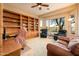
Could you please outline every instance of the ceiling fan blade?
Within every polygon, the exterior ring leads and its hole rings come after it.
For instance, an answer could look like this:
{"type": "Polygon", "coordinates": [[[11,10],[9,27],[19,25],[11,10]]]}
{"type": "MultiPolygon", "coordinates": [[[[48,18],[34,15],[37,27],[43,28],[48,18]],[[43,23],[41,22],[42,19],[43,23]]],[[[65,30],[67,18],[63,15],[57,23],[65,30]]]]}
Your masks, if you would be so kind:
{"type": "Polygon", "coordinates": [[[41,4],[41,6],[49,7],[49,5],[45,4],[41,4]]]}
{"type": "Polygon", "coordinates": [[[37,5],[41,5],[43,3],[36,3],[37,5]]]}
{"type": "Polygon", "coordinates": [[[33,8],[37,6],[39,5],[35,5],[30,8],[33,8]]]}

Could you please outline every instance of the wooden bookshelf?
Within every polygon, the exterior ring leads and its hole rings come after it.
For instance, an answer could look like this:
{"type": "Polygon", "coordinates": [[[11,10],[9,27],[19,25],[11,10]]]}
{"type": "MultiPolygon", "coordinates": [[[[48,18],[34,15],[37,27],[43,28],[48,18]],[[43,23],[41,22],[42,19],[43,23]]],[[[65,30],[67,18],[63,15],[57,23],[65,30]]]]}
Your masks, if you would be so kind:
{"type": "Polygon", "coordinates": [[[30,17],[29,18],[29,29],[30,31],[34,31],[34,18],[30,17]]]}
{"type": "Polygon", "coordinates": [[[27,29],[28,32],[28,16],[26,16],[22,15],[22,24],[25,24],[27,29]]]}
{"type": "Polygon", "coordinates": [[[39,25],[38,24],[38,19],[36,18],[25,15],[19,14],[11,11],[5,10],[3,10],[3,28],[7,29],[6,30],[7,35],[17,34],[18,30],[23,26],[24,23],[26,25],[27,31],[28,31],[26,37],[27,35],[27,39],[30,38],[35,37],[35,36],[37,33],[36,33],[38,30],[39,25]],[[36,34],[33,36],[30,36],[33,34],[35,33],[36,34]]]}
{"type": "Polygon", "coordinates": [[[20,29],[20,15],[6,10],[3,10],[3,28],[7,29],[6,30],[7,35],[13,34],[18,32],[17,31],[20,29]]]}
{"type": "Polygon", "coordinates": [[[35,30],[38,31],[39,27],[39,20],[37,19],[35,19],[35,30]]]}

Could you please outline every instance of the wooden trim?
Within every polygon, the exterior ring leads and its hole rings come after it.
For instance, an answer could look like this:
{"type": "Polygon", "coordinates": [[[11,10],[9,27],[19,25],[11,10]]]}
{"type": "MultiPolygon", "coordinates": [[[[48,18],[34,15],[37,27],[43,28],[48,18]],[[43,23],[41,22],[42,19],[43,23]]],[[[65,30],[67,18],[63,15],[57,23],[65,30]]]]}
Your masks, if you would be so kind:
{"type": "Polygon", "coordinates": [[[0,55],[2,55],[3,41],[2,37],[3,31],[3,4],[0,3],[0,55]]]}

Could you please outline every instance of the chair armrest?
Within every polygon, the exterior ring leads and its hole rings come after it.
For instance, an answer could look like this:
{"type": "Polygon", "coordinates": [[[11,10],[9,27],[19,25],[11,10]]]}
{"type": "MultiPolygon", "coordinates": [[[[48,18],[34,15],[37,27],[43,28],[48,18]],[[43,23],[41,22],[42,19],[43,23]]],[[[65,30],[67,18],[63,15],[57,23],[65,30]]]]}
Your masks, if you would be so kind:
{"type": "Polygon", "coordinates": [[[68,51],[65,50],[55,45],[51,44],[47,44],[47,55],[50,56],[72,56],[73,54],[68,51]]]}

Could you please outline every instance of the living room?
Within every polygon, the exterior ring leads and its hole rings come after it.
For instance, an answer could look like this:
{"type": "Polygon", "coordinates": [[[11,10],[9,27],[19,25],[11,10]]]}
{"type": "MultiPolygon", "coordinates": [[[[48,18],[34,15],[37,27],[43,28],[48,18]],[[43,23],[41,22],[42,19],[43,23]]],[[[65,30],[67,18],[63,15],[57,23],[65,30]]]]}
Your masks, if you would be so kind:
{"type": "Polygon", "coordinates": [[[79,47],[78,42],[79,44],[79,35],[78,37],[79,33],[79,22],[78,24],[79,20],[78,21],[79,17],[79,4],[77,3],[0,3],[0,31],[1,29],[0,34],[0,53],[1,51],[0,55],[3,56],[79,56],[78,47],[79,47]],[[74,46],[75,48],[71,47],[74,46]],[[76,39],[78,40],[73,40],[76,39]],[[73,48],[72,50],[70,49],[73,48]],[[75,42],[77,43],[74,43],[75,42]],[[58,52],[55,52],[56,51],[58,52]]]}

